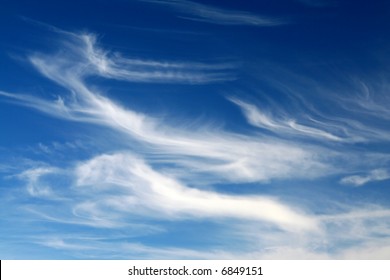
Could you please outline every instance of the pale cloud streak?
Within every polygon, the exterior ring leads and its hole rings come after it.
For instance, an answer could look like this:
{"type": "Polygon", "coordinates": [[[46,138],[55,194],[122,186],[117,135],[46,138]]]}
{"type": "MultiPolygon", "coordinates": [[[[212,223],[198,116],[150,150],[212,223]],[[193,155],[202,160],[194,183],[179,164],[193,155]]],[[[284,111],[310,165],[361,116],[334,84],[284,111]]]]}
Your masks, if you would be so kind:
{"type": "Polygon", "coordinates": [[[353,80],[350,82],[354,85],[353,89],[354,95],[349,94],[345,96],[341,95],[336,96],[332,96],[339,104],[343,108],[347,111],[360,115],[374,117],[378,119],[386,120],[388,122],[390,119],[390,108],[389,110],[390,99],[387,93],[390,89],[390,85],[387,79],[379,78],[377,82],[370,84],[361,80],[353,80]]]}
{"type": "Polygon", "coordinates": [[[111,54],[97,47],[96,37],[91,34],[85,34],[74,38],[84,42],[76,52],[80,54],[82,58],[86,59],[99,75],[108,78],[134,82],[179,83],[200,84],[227,81],[234,79],[230,71],[235,65],[226,63],[220,64],[208,64],[196,62],[175,62],[163,61],[135,58],[125,58],[118,54],[111,54]]]}
{"type": "Polygon", "coordinates": [[[343,138],[335,135],[326,131],[313,127],[308,126],[297,123],[294,119],[284,116],[280,119],[276,118],[269,113],[262,112],[255,106],[237,99],[231,98],[230,100],[239,106],[242,110],[249,123],[254,126],[268,130],[283,135],[287,134],[294,135],[310,137],[328,140],[333,141],[343,141],[343,138]]]}
{"type": "Polygon", "coordinates": [[[230,71],[234,68],[234,63],[219,63],[209,64],[198,62],[178,62],[162,61],[138,58],[126,58],[117,53],[113,53],[102,49],[98,47],[96,35],[90,34],[77,34],[67,32],[63,34],[66,39],[62,44],[70,53],[60,53],[52,57],[56,63],[47,63],[45,55],[36,55],[30,57],[31,63],[41,70],[43,74],[50,78],[54,78],[63,85],[67,84],[68,80],[77,77],[84,77],[92,75],[96,75],[108,78],[133,82],[148,83],[168,83],[199,84],[212,83],[232,80],[235,78],[230,71]],[[56,74],[60,68],[62,72],[62,77],[56,74]]]}
{"type": "Polygon", "coordinates": [[[274,26],[286,24],[286,22],[280,19],[264,16],[255,15],[249,12],[223,9],[187,0],[164,0],[160,1],[152,0],[142,0],[140,1],[153,3],[167,6],[179,11],[184,14],[183,18],[195,21],[198,21],[222,25],[235,25],[258,26],[274,26]]]}
{"type": "Polygon", "coordinates": [[[390,174],[388,170],[384,169],[376,169],[371,171],[364,175],[358,175],[348,176],[341,179],[340,182],[341,184],[352,185],[357,187],[362,186],[368,183],[377,181],[381,181],[390,179],[390,174]]]}
{"type": "Polygon", "coordinates": [[[49,185],[40,179],[45,176],[51,174],[56,173],[60,170],[56,168],[46,167],[41,167],[39,168],[29,169],[25,171],[18,175],[19,178],[27,182],[27,190],[30,195],[36,197],[50,198],[52,199],[56,197],[56,195],[49,185]]]}
{"type": "Polygon", "coordinates": [[[59,118],[87,123],[99,124],[124,134],[132,141],[139,143],[145,155],[149,154],[162,161],[166,158],[172,160],[195,173],[208,174],[217,180],[236,182],[247,182],[266,181],[279,178],[318,176],[332,172],[332,168],[326,164],[327,155],[318,147],[306,145],[304,149],[298,145],[278,140],[235,134],[223,131],[200,128],[195,131],[174,128],[162,121],[123,107],[98,93],[96,89],[91,90],[84,79],[89,76],[100,75],[104,77],[114,75],[115,71],[109,70],[111,62],[97,46],[95,40],[85,35],[72,34],[67,36],[72,39],[64,45],[71,51],[66,54],[61,53],[52,55],[35,54],[30,59],[34,66],[45,76],[69,90],[72,94],[67,97],[59,97],[55,100],[45,100],[33,96],[0,92],[0,94],[23,104],[59,118]],[[146,148],[152,144],[155,148],[146,148]]]}
{"type": "Polygon", "coordinates": [[[183,247],[167,246],[152,246],[137,242],[124,242],[119,238],[115,236],[104,238],[98,235],[92,235],[88,237],[78,236],[68,236],[63,234],[56,236],[48,236],[38,242],[39,244],[53,248],[74,251],[76,255],[80,253],[81,257],[103,255],[108,258],[118,258],[117,251],[129,252],[121,255],[121,258],[160,259],[287,259],[389,259],[390,229],[389,219],[390,215],[388,210],[379,208],[375,209],[366,205],[355,206],[347,212],[317,217],[317,221],[320,226],[319,231],[277,231],[265,228],[263,223],[253,222],[225,223],[226,232],[220,231],[217,238],[230,240],[235,235],[234,240],[242,245],[235,249],[227,249],[223,247],[218,247],[191,249],[183,247]],[[78,248],[86,247],[82,254],[78,248]],[[384,236],[378,239],[378,235],[384,236]]]}
{"type": "MultiPolygon", "coordinates": [[[[299,105],[295,104],[296,108],[288,110],[282,106],[278,107],[268,104],[268,109],[262,109],[258,106],[239,99],[234,97],[229,98],[230,101],[239,106],[248,122],[254,126],[268,131],[274,133],[280,137],[295,137],[321,140],[328,142],[351,144],[356,143],[389,141],[390,133],[382,127],[367,123],[361,115],[355,114],[346,118],[343,110],[361,112],[361,113],[374,115],[379,119],[386,122],[388,117],[388,113],[383,104],[390,104],[387,100],[382,100],[383,105],[371,98],[367,97],[367,102],[360,101],[360,96],[349,96],[348,101],[338,97],[333,100],[332,105],[336,107],[340,107],[339,115],[327,116],[322,112],[314,107],[301,97],[297,100],[299,105]],[[361,111],[363,105],[365,111],[361,111]]],[[[292,100],[297,97],[296,93],[287,92],[292,100]]],[[[323,94],[320,90],[319,94],[323,94]]]]}
{"type": "MultiPolygon", "coordinates": [[[[81,187],[110,189],[115,188],[123,189],[125,194],[118,190],[119,195],[109,196],[97,203],[108,207],[131,213],[144,212],[151,212],[147,216],[162,216],[166,219],[173,219],[190,217],[195,218],[228,218],[256,220],[270,223],[289,231],[294,230],[317,230],[315,219],[296,211],[272,197],[260,196],[250,196],[230,195],[188,187],[171,177],[155,171],[144,162],[129,154],[102,155],[77,167],[77,186],[81,187]]],[[[98,204],[94,203],[86,205],[78,205],[78,211],[87,211],[93,209],[92,212],[97,212],[98,204]]]]}

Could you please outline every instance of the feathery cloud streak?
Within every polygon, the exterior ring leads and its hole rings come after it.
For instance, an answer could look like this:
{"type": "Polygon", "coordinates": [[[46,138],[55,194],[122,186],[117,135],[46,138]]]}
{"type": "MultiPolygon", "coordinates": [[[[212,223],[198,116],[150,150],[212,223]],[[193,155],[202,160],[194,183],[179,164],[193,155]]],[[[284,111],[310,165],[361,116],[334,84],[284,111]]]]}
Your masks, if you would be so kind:
{"type": "MultiPolygon", "coordinates": [[[[60,97],[53,101],[40,99],[32,96],[12,94],[1,92],[3,96],[9,97],[50,115],[69,120],[102,125],[126,135],[126,141],[137,141],[143,148],[137,152],[158,157],[157,161],[171,161],[178,165],[176,172],[183,173],[208,174],[212,181],[227,182],[247,182],[264,181],[276,178],[287,178],[291,176],[320,176],[329,169],[315,147],[305,149],[286,143],[216,131],[199,131],[195,133],[172,128],[161,122],[140,113],[126,109],[94,91],[90,90],[84,78],[93,75],[122,79],[122,73],[112,70],[116,64],[95,46],[95,41],[87,35],[71,34],[71,40],[65,44],[70,52],[51,55],[36,54],[30,58],[31,63],[44,75],[69,90],[73,94],[67,98],[60,97]],[[149,148],[150,144],[159,149],[149,148]]],[[[177,218],[189,216],[200,218],[233,218],[265,221],[285,230],[314,230],[318,227],[312,218],[275,199],[264,196],[239,196],[226,195],[211,191],[205,191],[185,186],[175,179],[154,170],[142,161],[124,154],[102,155],[79,167],[76,178],[79,185],[97,186],[99,182],[106,182],[133,192],[130,196],[110,196],[97,202],[78,203],[73,213],[90,213],[94,217],[103,211],[99,210],[102,206],[123,211],[143,209],[142,214],[170,216],[177,218]]],[[[30,176],[29,186],[36,185],[37,176],[30,176]]],[[[42,174],[42,170],[36,169],[25,174],[42,174]]]]}
{"type": "MultiPolygon", "coordinates": [[[[111,77],[117,72],[107,70],[97,71],[97,69],[108,69],[101,66],[113,64],[106,58],[96,54],[104,51],[95,50],[96,46],[90,44],[94,40],[86,39],[86,35],[80,35],[72,34],[71,42],[66,44],[71,52],[64,56],[54,55],[34,55],[30,59],[33,64],[42,74],[66,88],[73,94],[69,98],[59,97],[54,101],[40,99],[26,95],[14,95],[7,93],[0,93],[2,96],[12,97],[23,104],[60,118],[76,121],[99,124],[121,132],[129,136],[138,143],[155,145],[159,150],[146,150],[146,145],[144,152],[158,154],[163,157],[175,157],[177,163],[189,168],[194,172],[210,174],[220,180],[226,178],[233,182],[244,182],[265,181],[275,178],[287,178],[291,176],[320,176],[332,170],[325,162],[326,157],[320,148],[306,146],[304,150],[298,145],[272,139],[246,136],[224,132],[201,130],[194,132],[176,129],[146,115],[125,108],[94,91],[90,90],[84,79],[91,75],[101,75],[105,78],[109,71],[111,77]]],[[[121,78],[121,75],[113,77],[121,78]]]]}
{"type": "Polygon", "coordinates": [[[163,61],[135,58],[126,58],[117,53],[111,53],[102,49],[97,46],[96,36],[92,34],[78,34],[67,32],[56,31],[64,34],[65,40],[62,44],[70,53],[68,54],[60,53],[52,58],[57,62],[45,65],[46,58],[42,55],[38,55],[30,57],[32,63],[44,74],[50,78],[56,78],[56,81],[64,85],[67,78],[73,78],[77,77],[81,78],[91,75],[96,75],[108,78],[133,82],[148,83],[171,83],[200,84],[226,81],[234,79],[230,71],[234,68],[233,64],[226,63],[222,64],[213,64],[163,61]],[[60,78],[56,73],[61,69],[68,72],[65,77],[60,78]],[[69,62],[77,62],[73,65],[69,62]]]}
{"type": "Polygon", "coordinates": [[[249,104],[237,99],[232,98],[231,101],[238,105],[241,108],[249,123],[257,127],[263,128],[282,135],[285,134],[305,136],[310,137],[324,139],[332,141],[342,141],[342,138],[326,131],[317,128],[299,124],[293,119],[286,118],[279,120],[272,116],[272,115],[261,112],[256,106],[249,104]]]}
{"type": "Polygon", "coordinates": [[[390,173],[385,169],[377,169],[370,171],[368,174],[364,175],[357,175],[349,176],[342,178],[341,183],[356,186],[361,186],[370,182],[387,180],[390,179],[390,173]]]}
{"type": "Polygon", "coordinates": [[[148,2],[168,6],[183,13],[189,16],[183,16],[183,18],[195,21],[207,22],[208,23],[223,25],[235,25],[258,26],[274,26],[286,24],[286,22],[276,18],[261,16],[242,11],[235,11],[217,8],[212,6],[207,5],[198,3],[193,1],[183,0],[164,0],[160,1],[152,0],[140,0],[143,2],[148,2]]]}
{"type": "Polygon", "coordinates": [[[102,155],[80,165],[77,169],[77,184],[79,188],[109,188],[111,192],[115,188],[122,188],[125,193],[115,196],[110,195],[108,199],[103,199],[96,203],[77,206],[77,212],[86,211],[99,212],[99,205],[130,213],[145,212],[150,212],[148,216],[162,216],[168,219],[175,219],[188,217],[197,218],[231,218],[263,221],[275,224],[286,230],[317,230],[316,221],[312,218],[296,211],[273,198],[264,196],[249,196],[218,194],[217,192],[200,190],[195,188],[189,188],[173,178],[155,171],[142,161],[131,155],[123,154],[102,155]]]}
{"type": "Polygon", "coordinates": [[[239,106],[247,120],[251,125],[271,132],[281,137],[294,137],[321,140],[325,142],[345,143],[346,144],[376,142],[388,142],[390,135],[389,131],[382,125],[377,124],[388,122],[388,117],[389,111],[386,105],[390,104],[386,97],[379,99],[377,96],[385,95],[383,89],[376,90],[376,95],[371,94],[367,94],[367,86],[363,84],[363,87],[357,87],[354,93],[341,98],[342,94],[336,95],[325,94],[320,90],[316,93],[319,95],[334,108],[337,108],[336,113],[330,116],[316,108],[312,104],[300,97],[289,89],[284,89],[290,100],[295,102],[293,109],[280,106],[275,106],[272,102],[263,104],[259,107],[234,97],[229,98],[230,101],[239,106]],[[372,122],[369,118],[361,117],[367,115],[376,117],[380,122],[376,123],[372,122]]]}

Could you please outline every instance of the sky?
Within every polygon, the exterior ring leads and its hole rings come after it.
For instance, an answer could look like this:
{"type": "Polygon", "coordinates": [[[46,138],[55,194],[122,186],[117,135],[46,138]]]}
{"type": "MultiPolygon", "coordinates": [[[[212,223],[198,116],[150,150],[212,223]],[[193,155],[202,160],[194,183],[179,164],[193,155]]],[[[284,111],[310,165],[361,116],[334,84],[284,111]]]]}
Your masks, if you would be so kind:
{"type": "Polygon", "coordinates": [[[210,0],[124,0],[44,1],[0,0],[0,259],[390,259],[390,3],[386,1],[293,0],[224,1],[210,0]]]}

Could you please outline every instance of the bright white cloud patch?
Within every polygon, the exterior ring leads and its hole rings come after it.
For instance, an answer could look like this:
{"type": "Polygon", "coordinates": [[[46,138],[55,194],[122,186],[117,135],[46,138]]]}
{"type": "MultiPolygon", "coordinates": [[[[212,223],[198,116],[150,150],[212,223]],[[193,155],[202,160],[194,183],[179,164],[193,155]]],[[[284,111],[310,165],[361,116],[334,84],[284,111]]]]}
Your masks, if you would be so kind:
{"type": "Polygon", "coordinates": [[[271,223],[286,230],[301,231],[316,230],[317,226],[314,218],[298,212],[274,198],[263,196],[253,196],[229,195],[187,187],[173,178],[155,171],[142,161],[129,154],[115,154],[99,156],[86,163],[79,166],[77,170],[78,186],[92,188],[92,190],[119,188],[118,195],[103,199],[94,205],[89,204],[88,209],[93,211],[99,208],[99,205],[112,207],[121,211],[156,216],[166,219],[187,218],[230,218],[254,220],[271,223]]]}

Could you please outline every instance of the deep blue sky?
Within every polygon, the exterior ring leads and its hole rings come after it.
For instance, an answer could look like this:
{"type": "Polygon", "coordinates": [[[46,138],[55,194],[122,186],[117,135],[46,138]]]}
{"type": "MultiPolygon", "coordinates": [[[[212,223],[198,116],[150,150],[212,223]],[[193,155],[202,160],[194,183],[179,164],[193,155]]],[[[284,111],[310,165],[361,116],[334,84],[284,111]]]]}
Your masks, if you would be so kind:
{"type": "Polygon", "coordinates": [[[0,130],[0,259],[234,259],[238,258],[255,259],[386,259],[390,258],[390,129],[389,63],[390,59],[390,3],[386,1],[292,0],[288,1],[189,1],[185,0],[13,1],[0,2],[0,130]]]}

